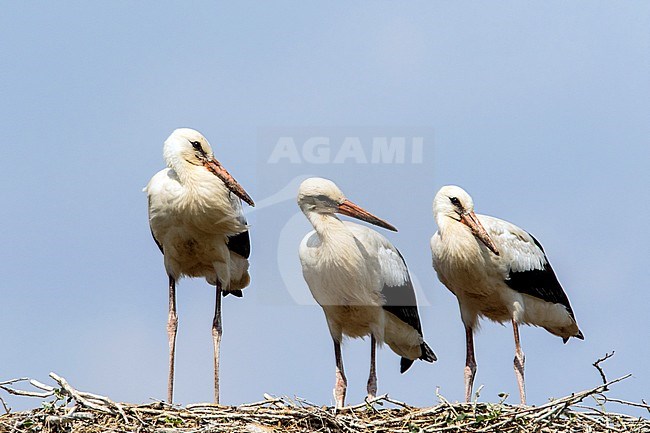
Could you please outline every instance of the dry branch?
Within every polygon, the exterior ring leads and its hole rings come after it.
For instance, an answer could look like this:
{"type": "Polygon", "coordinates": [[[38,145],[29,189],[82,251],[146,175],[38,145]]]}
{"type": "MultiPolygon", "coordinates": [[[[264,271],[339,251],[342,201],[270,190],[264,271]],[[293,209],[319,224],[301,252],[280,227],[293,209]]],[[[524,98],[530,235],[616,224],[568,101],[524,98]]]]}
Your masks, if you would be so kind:
{"type": "Polygon", "coordinates": [[[608,383],[607,382],[606,376],[600,364],[613,356],[614,356],[615,352],[613,350],[611,353],[607,353],[601,358],[597,360],[592,364],[598,371],[601,377],[604,384],[608,383]]]}

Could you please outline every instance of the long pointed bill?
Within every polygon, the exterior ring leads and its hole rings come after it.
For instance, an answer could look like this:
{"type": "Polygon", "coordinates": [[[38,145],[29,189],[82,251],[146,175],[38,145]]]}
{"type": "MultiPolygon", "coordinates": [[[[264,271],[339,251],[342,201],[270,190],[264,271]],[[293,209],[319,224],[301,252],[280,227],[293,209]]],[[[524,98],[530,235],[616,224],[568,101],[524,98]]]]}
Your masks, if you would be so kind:
{"type": "Polygon", "coordinates": [[[471,212],[461,215],[461,222],[469,227],[474,235],[476,237],[489,249],[496,255],[498,256],[499,252],[496,246],[478,219],[474,212],[471,212]]]}
{"type": "Polygon", "coordinates": [[[222,180],[228,189],[251,206],[254,206],[254,202],[244,189],[230,174],[221,164],[220,162],[213,158],[208,158],[203,161],[204,167],[222,180]]]}
{"type": "Polygon", "coordinates": [[[348,200],[346,200],[338,206],[338,211],[339,213],[365,221],[374,225],[382,227],[392,231],[399,231],[393,226],[387,222],[375,216],[352,202],[348,200]]]}

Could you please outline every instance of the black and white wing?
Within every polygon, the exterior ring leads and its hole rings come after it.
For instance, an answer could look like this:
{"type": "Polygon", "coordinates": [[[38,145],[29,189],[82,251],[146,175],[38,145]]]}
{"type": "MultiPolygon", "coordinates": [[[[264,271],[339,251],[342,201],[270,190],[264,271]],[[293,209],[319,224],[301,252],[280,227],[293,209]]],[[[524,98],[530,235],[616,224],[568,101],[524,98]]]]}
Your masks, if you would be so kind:
{"type": "MultiPolygon", "coordinates": [[[[512,289],[520,293],[535,297],[549,303],[562,305],[575,322],[575,316],[567,296],[550,264],[541,244],[531,235],[522,229],[506,221],[480,214],[479,219],[492,239],[496,243],[501,255],[497,260],[505,267],[504,282],[512,289]]],[[[582,338],[582,334],[578,332],[575,337],[582,338]]]]}
{"type": "Polygon", "coordinates": [[[395,248],[388,248],[381,246],[378,250],[378,256],[382,274],[382,282],[383,284],[382,293],[385,299],[384,309],[392,313],[398,318],[418,331],[422,335],[421,324],[417,307],[417,303],[414,290],[406,264],[400,252],[395,248]]]}
{"type": "MultiPolygon", "coordinates": [[[[246,259],[250,257],[251,246],[250,241],[249,231],[246,230],[238,234],[234,235],[228,237],[228,247],[230,251],[246,259]]],[[[233,195],[231,195],[231,203],[237,214],[237,218],[242,225],[247,225],[247,221],[244,215],[242,207],[241,200],[233,195]]]]}
{"type": "Polygon", "coordinates": [[[415,293],[405,260],[401,254],[386,238],[375,231],[367,227],[351,223],[348,226],[358,239],[362,242],[369,253],[377,257],[381,293],[385,301],[382,308],[392,315],[411,331],[403,332],[386,328],[386,343],[395,351],[402,356],[400,369],[403,374],[411,366],[415,359],[420,359],[430,362],[437,360],[435,354],[424,341],[415,293]],[[417,355],[405,357],[407,351],[412,353],[414,348],[417,355]],[[411,350],[406,349],[410,346],[411,350]],[[393,338],[392,342],[389,337],[393,338]]]}
{"type": "Polygon", "coordinates": [[[540,243],[531,235],[520,228],[506,221],[481,215],[479,218],[491,237],[496,242],[502,257],[502,264],[506,266],[506,273],[505,281],[507,285],[515,291],[536,297],[547,302],[563,304],[572,315],[573,314],[568,298],[560,284],[552,268],[540,243]]]}
{"type": "MultiPolygon", "coordinates": [[[[381,246],[378,254],[383,282],[382,293],[385,299],[384,309],[412,328],[416,330],[420,338],[420,355],[416,358],[431,362],[437,361],[437,357],[430,347],[424,341],[415,293],[405,260],[399,251],[386,240],[387,244],[381,246]]],[[[403,373],[408,370],[415,360],[408,357],[402,356],[400,364],[400,372],[403,373]]]]}
{"type": "MultiPolygon", "coordinates": [[[[246,227],[246,230],[234,235],[228,236],[227,242],[227,246],[230,252],[231,287],[229,291],[223,291],[223,296],[232,295],[236,297],[243,297],[242,289],[248,285],[250,281],[250,276],[248,272],[251,249],[250,235],[246,227]]],[[[237,220],[244,226],[247,226],[247,221],[244,215],[241,200],[233,194],[230,194],[231,205],[235,211],[237,220]]]]}

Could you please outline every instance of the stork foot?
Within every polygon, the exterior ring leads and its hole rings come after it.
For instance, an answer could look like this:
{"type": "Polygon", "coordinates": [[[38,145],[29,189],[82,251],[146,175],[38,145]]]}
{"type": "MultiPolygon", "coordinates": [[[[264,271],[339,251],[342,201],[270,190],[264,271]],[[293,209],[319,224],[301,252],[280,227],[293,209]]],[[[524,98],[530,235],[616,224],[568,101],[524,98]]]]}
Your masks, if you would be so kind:
{"type": "Polygon", "coordinates": [[[333,391],[336,407],[338,409],[344,408],[347,386],[347,381],[345,375],[341,371],[337,370],[336,375],[336,382],[335,387],[333,391]]]}
{"type": "Polygon", "coordinates": [[[367,386],[367,396],[368,400],[371,400],[376,398],[377,392],[377,381],[375,376],[374,381],[369,380],[367,386]]]}
{"type": "Polygon", "coordinates": [[[472,400],[472,396],[473,384],[477,368],[474,354],[473,333],[473,329],[466,325],[466,362],[464,371],[465,387],[465,402],[469,404],[472,400]]]}
{"type": "Polygon", "coordinates": [[[477,368],[476,363],[472,363],[465,366],[464,372],[465,388],[465,402],[469,404],[472,400],[472,396],[473,384],[477,368]]]}
{"type": "Polygon", "coordinates": [[[525,360],[525,356],[523,351],[521,348],[519,332],[518,327],[518,323],[513,319],[512,321],[515,346],[514,368],[516,377],[517,379],[520,396],[520,400],[522,405],[526,405],[525,388],[524,372],[525,360]]]}
{"type": "Polygon", "coordinates": [[[375,334],[371,334],[371,350],[370,369],[369,376],[367,384],[367,398],[370,400],[376,398],[377,390],[376,360],[376,339],[374,335],[375,334]]]}
{"type": "Polygon", "coordinates": [[[220,348],[223,330],[222,325],[221,303],[222,291],[221,284],[217,282],[216,289],[215,313],[212,324],[213,349],[214,369],[214,400],[215,404],[220,404],[220,383],[219,379],[220,361],[220,348]]]}
{"type": "Polygon", "coordinates": [[[169,349],[168,382],[167,402],[171,404],[173,401],[174,376],[175,354],[175,347],[178,324],[178,318],[176,310],[175,283],[175,279],[169,276],[169,311],[167,327],[169,349]]]}
{"type": "Polygon", "coordinates": [[[336,380],[335,387],[333,391],[336,409],[344,408],[345,400],[347,385],[347,380],[345,375],[341,351],[340,343],[337,339],[333,339],[334,345],[335,356],[336,364],[336,380]]]}
{"type": "Polygon", "coordinates": [[[521,351],[516,352],[514,360],[514,367],[516,378],[517,378],[521,404],[526,406],[525,386],[524,371],[525,359],[525,354],[521,351]]]}

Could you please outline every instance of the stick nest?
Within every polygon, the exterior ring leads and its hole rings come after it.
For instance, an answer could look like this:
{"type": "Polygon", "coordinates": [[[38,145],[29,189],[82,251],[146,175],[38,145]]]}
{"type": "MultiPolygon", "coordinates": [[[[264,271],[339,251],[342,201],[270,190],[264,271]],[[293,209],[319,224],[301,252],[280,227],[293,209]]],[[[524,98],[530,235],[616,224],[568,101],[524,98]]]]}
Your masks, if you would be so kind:
{"type": "Polygon", "coordinates": [[[375,433],[462,432],[476,433],[501,432],[634,432],[650,433],[650,419],[606,412],[603,403],[610,402],[644,408],[650,412],[650,407],[645,403],[632,403],[605,397],[608,386],[629,377],[629,375],[603,384],[595,388],[552,401],[538,407],[509,405],[503,402],[452,404],[438,394],[441,404],[433,407],[417,408],[392,399],[385,395],[359,405],[336,410],[330,407],[321,407],[298,398],[276,397],[265,395],[265,401],[237,406],[198,404],[180,407],[161,402],[139,405],[116,403],[105,397],[75,390],[62,378],[53,373],[49,375],[60,385],[56,388],[25,378],[0,383],[0,389],[12,394],[52,399],[43,402],[41,408],[28,411],[12,413],[5,405],[6,414],[0,416],[0,432],[25,433],[50,432],[54,433],[145,432],[165,433],[204,432],[247,433],[296,432],[342,432],[346,433],[367,432],[375,433]],[[13,387],[18,382],[27,382],[39,392],[19,390],[13,387]],[[600,408],[590,408],[580,404],[586,397],[593,397],[600,408]]]}

